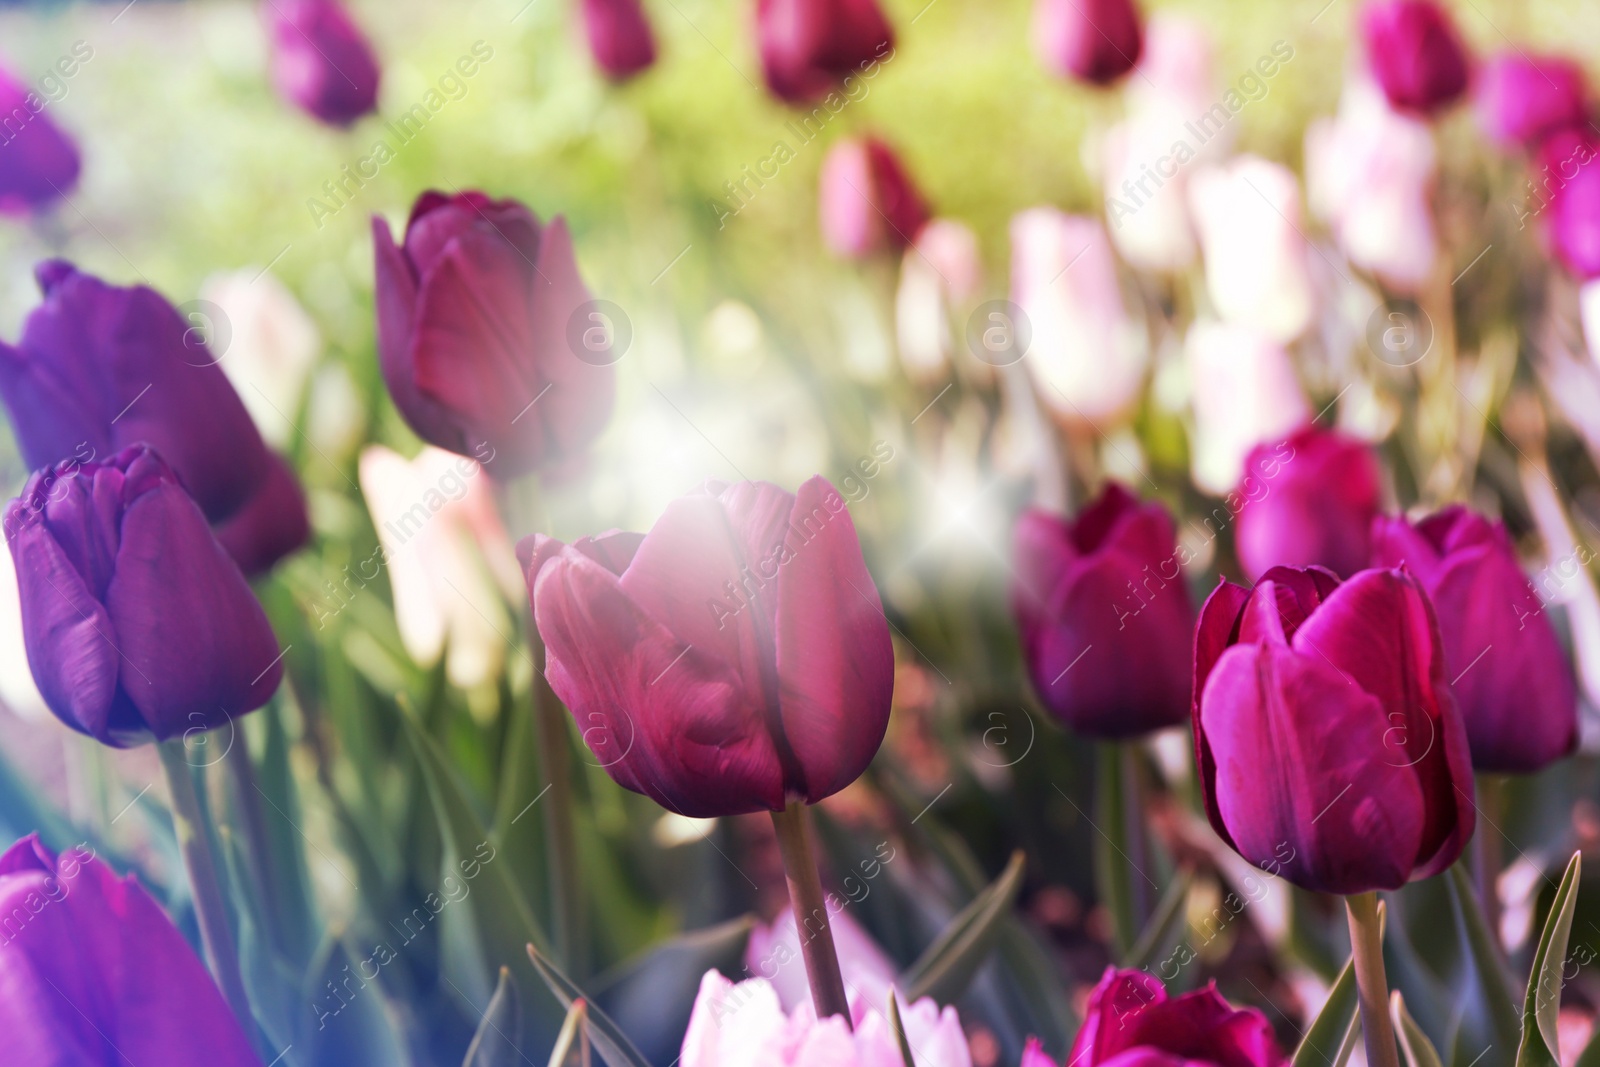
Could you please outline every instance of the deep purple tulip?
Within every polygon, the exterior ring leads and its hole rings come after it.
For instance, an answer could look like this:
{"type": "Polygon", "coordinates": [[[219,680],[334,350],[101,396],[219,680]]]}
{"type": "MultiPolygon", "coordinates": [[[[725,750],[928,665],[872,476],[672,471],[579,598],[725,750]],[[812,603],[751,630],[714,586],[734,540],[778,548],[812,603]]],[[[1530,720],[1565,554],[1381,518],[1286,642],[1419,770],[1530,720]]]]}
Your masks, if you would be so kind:
{"type": "Polygon", "coordinates": [[[282,678],[281,656],[273,631],[238,567],[216,538],[173,470],[145,445],[136,445],[107,460],[81,464],[72,461],[36,472],[5,512],[4,532],[15,561],[27,658],[39,690],[49,707],[66,725],[116,747],[183,736],[188,731],[210,729],[266,703],[282,678]]]}
{"type": "Polygon", "coordinates": [[[653,64],[657,54],[655,38],[648,20],[638,0],[583,0],[582,12],[586,35],[595,61],[608,78],[618,82],[633,77],[653,64]]]}
{"type": "Polygon", "coordinates": [[[1375,455],[1364,443],[1335,432],[1309,426],[1282,441],[1259,445],[1247,456],[1245,476],[1236,492],[1245,502],[1239,514],[1236,531],[1236,552],[1247,575],[1254,580],[1273,566],[1323,566],[1345,578],[1368,565],[1371,525],[1379,510],[1382,474],[1375,455]]]}
{"type": "Polygon", "coordinates": [[[1360,12],[1359,25],[1371,71],[1393,107],[1399,110],[1429,115],[1448,107],[1467,90],[1469,78],[1469,59],[1458,33],[1446,11],[1432,0],[1371,0],[1360,12]]]}
{"type": "Polygon", "coordinates": [[[671,503],[648,535],[612,533],[566,545],[538,534],[519,545],[539,633],[547,649],[546,677],[571,711],[588,746],[618,783],[686,816],[709,817],[782,809],[791,797],[814,803],[853,783],[877,753],[887,726],[893,681],[893,657],[889,629],[844,499],[824,478],[814,477],[794,495],[763,481],[711,485],[671,503]]]}
{"type": "Polygon", "coordinates": [[[416,200],[401,247],[396,247],[387,223],[375,217],[377,328],[381,368],[394,401],[410,426],[425,440],[447,450],[475,458],[496,476],[511,476],[576,457],[605,426],[613,405],[616,326],[603,311],[585,309],[590,297],[579,273],[565,222],[558,216],[543,225],[523,204],[470,191],[450,198],[431,190],[416,200]]]}
{"type": "Polygon", "coordinates": [[[1401,517],[1376,519],[1373,535],[1373,564],[1386,567],[1404,566],[1414,575],[1433,601],[1442,636],[1447,675],[1465,723],[1475,769],[1503,773],[1532,773],[1571,753],[1578,742],[1577,696],[1573,675],[1556,634],[1514,552],[1503,526],[1455,505],[1412,525],[1401,517]]]}
{"type": "Polygon", "coordinates": [[[757,25],[760,55],[767,84],[774,95],[793,104],[807,104],[824,97],[848,76],[863,74],[892,55],[894,35],[876,0],[757,0],[757,25]]]}
{"type": "Polygon", "coordinates": [[[1183,722],[1190,709],[1192,606],[1181,570],[1172,519],[1158,503],[1142,504],[1119,484],[1113,483],[1072,522],[1035,508],[1022,515],[1014,536],[1014,571],[1011,599],[1030,676],[1041,700],[1059,720],[1085,736],[1109,739],[1133,737],[1183,722]]]}
{"type": "MultiPolygon", "coordinates": [[[[1253,1008],[1235,1008],[1212,985],[1171,999],[1159,979],[1145,971],[1108,969],[1090,995],[1082,1027],[1064,1063],[1069,1067],[1100,1067],[1103,1063],[1128,1067],[1279,1067],[1287,1061],[1264,1014],[1253,1008]]],[[[1035,1042],[1028,1043],[1020,1067],[1055,1067],[1054,1063],[1035,1042]]]]}
{"type": "Polygon", "coordinates": [[[7,72],[0,69],[0,213],[22,214],[45,206],[72,191],[78,180],[81,165],[79,153],[74,143],[45,112],[48,101],[7,72]]]}
{"type": "Polygon", "coordinates": [[[281,94],[292,103],[326,124],[343,127],[375,109],[380,79],[379,64],[369,42],[339,0],[264,0],[262,10],[271,40],[273,78],[281,94]]]}
{"type": "Polygon", "coordinates": [[[84,844],[54,855],[32,834],[0,854],[0,990],[0,1021],[5,1063],[37,1067],[125,1067],[130,1064],[170,1067],[259,1067],[261,1060],[199,958],[157,903],[132,875],[119,877],[84,844]]]}
{"type": "Polygon", "coordinates": [[[1547,135],[1565,127],[1584,124],[1587,113],[1587,89],[1583,69],[1579,63],[1564,56],[1528,56],[1513,51],[1488,59],[1478,76],[1474,94],[1479,123],[1490,140],[1503,147],[1536,146],[1547,135]]]}
{"type": "Polygon", "coordinates": [[[268,572],[282,559],[304,547],[311,534],[304,492],[292,469],[281,457],[270,455],[269,475],[259,490],[231,517],[214,527],[214,535],[234,559],[247,577],[255,577],[268,572]]]}
{"type": "Polygon", "coordinates": [[[0,344],[0,399],[4,400],[25,461],[35,470],[69,459],[103,459],[136,442],[148,442],[171,464],[211,521],[220,523],[245,505],[265,485],[272,467],[271,455],[235,391],[202,338],[161,295],[148,287],[114,287],[59,260],[42,262],[35,272],[45,300],[29,317],[17,348],[0,344]]]}
{"type": "Polygon", "coordinates": [[[1203,607],[1195,635],[1194,730],[1197,760],[1207,816],[1218,835],[1252,864],[1310,890],[1348,895],[1399,886],[1441,872],[1458,858],[1474,827],[1473,778],[1465,728],[1450,691],[1438,629],[1427,594],[1406,570],[1364,570],[1342,584],[1330,571],[1273,568],[1250,590],[1222,581],[1203,607]]]}
{"type": "Polygon", "coordinates": [[[819,209],[824,239],[835,253],[846,258],[862,258],[881,250],[899,251],[914,242],[929,218],[928,208],[896,154],[886,143],[872,136],[864,139],[846,139],[834,144],[824,162],[819,179],[819,209]]]}
{"type": "Polygon", "coordinates": [[[1100,86],[1110,85],[1126,75],[1139,61],[1143,44],[1143,33],[1138,10],[1133,0],[1036,0],[1033,18],[1033,36],[1035,50],[1048,68],[1057,74],[1100,86]]]}
{"type": "Polygon", "coordinates": [[[1550,204],[1544,215],[1546,233],[1556,257],[1581,280],[1600,278],[1600,136],[1587,128],[1574,128],[1560,130],[1545,140],[1536,157],[1537,169],[1534,179],[1540,199],[1548,194],[1550,204]]]}

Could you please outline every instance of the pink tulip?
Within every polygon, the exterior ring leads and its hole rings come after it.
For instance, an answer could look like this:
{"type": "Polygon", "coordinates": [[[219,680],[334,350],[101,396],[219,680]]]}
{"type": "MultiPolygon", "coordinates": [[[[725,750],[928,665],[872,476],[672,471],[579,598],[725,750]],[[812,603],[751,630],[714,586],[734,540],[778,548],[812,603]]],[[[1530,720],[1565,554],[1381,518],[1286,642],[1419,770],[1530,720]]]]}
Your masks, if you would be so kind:
{"type": "Polygon", "coordinates": [[[870,136],[864,140],[846,139],[834,145],[824,162],[819,181],[819,210],[824,239],[834,253],[847,258],[863,258],[881,249],[900,250],[915,241],[929,216],[928,209],[894,151],[882,141],[870,136]]]}
{"type": "Polygon", "coordinates": [[[1190,199],[1205,259],[1208,290],[1221,319],[1258,330],[1276,341],[1287,342],[1302,334],[1311,321],[1313,302],[1298,184],[1292,172],[1278,164],[1253,156],[1241,156],[1226,166],[1198,171],[1191,180],[1190,199]]]}
{"type": "Polygon", "coordinates": [[[1359,26],[1369,66],[1392,106],[1398,109],[1426,116],[1438,112],[1455,101],[1468,88],[1469,60],[1457,31],[1447,12],[1432,0],[1370,0],[1359,13],[1359,26]]]}
{"type": "Polygon", "coordinates": [[[1543,137],[1564,127],[1584,125],[1587,117],[1587,86],[1582,66],[1571,58],[1555,55],[1527,56],[1519,51],[1503,53],[1492,58],[1482,68],[1474,93],[1479,123],[1491,141],[1503,147],[1536,146],[1543,137]]]}
{"type": "MultiPolygon", "coordinates": [[[[766,979],[776,991],[782,1011],[791,1012],[812,1000],[802,956],[799,932],[792,906],[787,908],[770,924],[757,925],[751,932],[745,954],[745,973],[766,979]]],[[[858,998],[868,1007],[884,1005],[899,972],[892,960],[851,915],[851,909],[846,907],[829,915],[829,925],[845,983],[853,1001],[858,998]]],[[[811,935],[813,926],[808,924],[807,935],[811,935]]]]}
{"type": "Polygon", "coordinates": [[[1128,73],[1140,59],[1142,34],[1138,10],[1132,0],[1036,0],[1033,18],[1033,42],[1042,62],[1055,73],[1099,86],[1110,85],[1128,73]]]}
{"type": "Polygon", "coordinates": [[[1282,439],[1311,420],[1313,413],[1286,349],[1279,343],[1251,328],[1200,319],[1189,329],[1184,348],[1194,413],[1194,429],[1191,439],[1191,467],[1197,486],[1218,497],[1234,489],[1244,475],[1247,454],[1260,443],[1282,439]]]}
{"type": "Polygon", "coordinates": [[[1308,427],[1281,441],[1260,445],[1247,457],[1245,478],[1238,491],[1248,501],[1237,517],[1237,553],[1247,575],[1255,579],[1273,567],[1325,567],[1345,578],[1368,565],[1372,524],[1380,505],[1381,473],[1376,457],[1363,442],[1317,427],[1308,427]]]}
{"type": "Polygon", "coordinates": [[[583,0],[582,13],[587,38],[595,61],[608,78],[619,82],[633,77],[652,65],[656,58],[656,43],[650,24],[638,0],[583,0]]]}
{"type": "Polygon", "coordinates": [[[818,100],[851,75],[860,75],[893,55],[894,34],[875,0],[757,0],[757,27],[762,65],[768,87],[779,99],[801,105],[818,100]]]}

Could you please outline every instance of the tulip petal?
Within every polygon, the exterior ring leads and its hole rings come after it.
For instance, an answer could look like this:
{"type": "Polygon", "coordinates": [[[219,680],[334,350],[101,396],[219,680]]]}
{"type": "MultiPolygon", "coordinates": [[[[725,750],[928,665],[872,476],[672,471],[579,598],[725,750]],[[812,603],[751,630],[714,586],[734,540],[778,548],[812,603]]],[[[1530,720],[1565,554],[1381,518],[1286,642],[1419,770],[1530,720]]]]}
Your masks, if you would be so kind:
{"type": "MultiPolygon", "coordinates": [[[[537,275],[534,279],[532,319],[535,351],[540,355],[539,371],[550,384],[550,393],[539,402],[543,409],[540,424],[545,452],[557,458],[571,455],[600,433],[610,419],[614,403],[614,362],[627,351],[620,347],[628,339],[618,336],[618,324],[609,320],[601,310],[590,308],[586,324],[603,328],[610,340],[606,345],[580,359],[570,332],[574,317],[591,299],[580,274],[566,221],[558,215],[547,224],[539,251],[537,275]]],[[[589,334],[585,328],[578,341],[589,334]]]]}
{"type": "Polygon", "coordinates": [[[463,433],[439,403],[419,390],[413,366],[412,339],[417,314],[418,282],[410,262],[396,244],[387,222],[375,215],[372,221],[375,254],[375,294],[377,345],[381,370],[387,387],[398,408],[423,438],[442,447],[465,454],[468,449],[463,433]]]}
{"type": "Polygon", "coordinates": [[[273,452],[269,457],[269,473],[259,490],[232,516],[215,528],[215,536],[248,577],[267,573],[282,559],[303,547],[311,534],[304,493],[293,470],[282,457],[273,452]]]}

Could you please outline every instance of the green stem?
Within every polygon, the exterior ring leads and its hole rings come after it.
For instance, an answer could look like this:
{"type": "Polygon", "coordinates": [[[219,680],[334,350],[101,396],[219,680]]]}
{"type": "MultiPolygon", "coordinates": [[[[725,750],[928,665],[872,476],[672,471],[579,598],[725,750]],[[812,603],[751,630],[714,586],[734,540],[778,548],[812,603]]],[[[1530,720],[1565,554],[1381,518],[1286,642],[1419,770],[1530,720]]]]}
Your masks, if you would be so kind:
{"type": "Polygon", "coordinates": [[[157,747],[170,791],[175,833],[190,881],[204,948],[221,991],[247,1033],[254,1035],[255,1025],[245,989],[208,832],[200,812],[200,806],[183,739],[176,738],[159,743],[157,747]]]}
{"type": "Polygon", "coordinates": [[[1496,947],[1500,946],[1500,906],[1498,898],[1497,883],[1503,864],[1500,827],[1502,816],[1505,780],[1498,775],[1478,775],[1477,790],[1479,813],[1478,827],[1474,842],[1474,871],[1485,920],[1491,939],[1496,947]]]}
{"type": "Polygon", "coordinates": [[[1131,783],[1136,780],[1127,773],[1131,768],[1124,751],[1132,747],[1121,743],[1105,743],[1098,746],[1097,811],[1098,831],[1095,835],[1095,867],[1098,894],[1111,919],[1114,956],[1124,960],[1138,939],[1140,929],[1135,878],[1139,842],[1143,839],[1142,814],[1130,791],[1131,783]]]}
{"type": "Polygon", "coordinates": [[[257,887],[263,916],[267,928],[263,933],[274,951],[282,952],[286,949],[272,854],[256,772],[242,725],[236,722],[234,726],[236,734],[225,756],[233,779],[236,806],[240,814],[254,881],[257,887]]]}
{"type": "Polygon", "coordinates": [[[1367,1062],[1370,1067],[1401,1067],[1389,1007],[1389,997],[1382,951],[1382,929],[1378,914],[1376,893],[1369,892],[1345,897],[1367,1062]]]}
{"type": "Polygon", "coordinates": [[[817,1018],[822,1019],[835,1015],[842,1016],[848,1028],[852,1025],[848,1001],[832,935],[828,907],[822,888],[811,841],[807,811],[803,803],[792,800],[783,811],[771,813],[785,870],[789,893],[817,1018]]]}
{"type": "Polygon", "coordinates": [[[580,979],[586,974],[586,918],[583,907],[575,831],[569,746],[566,725],[567,713],[544,677],[544,648],[535,631],[532,640],[537,671],[533,681],[534,713],[539,741],[540,770],[548,785],[543,814],[550,851],[550,890],[553,917],[552,948],[568,973],[580,979]]]}

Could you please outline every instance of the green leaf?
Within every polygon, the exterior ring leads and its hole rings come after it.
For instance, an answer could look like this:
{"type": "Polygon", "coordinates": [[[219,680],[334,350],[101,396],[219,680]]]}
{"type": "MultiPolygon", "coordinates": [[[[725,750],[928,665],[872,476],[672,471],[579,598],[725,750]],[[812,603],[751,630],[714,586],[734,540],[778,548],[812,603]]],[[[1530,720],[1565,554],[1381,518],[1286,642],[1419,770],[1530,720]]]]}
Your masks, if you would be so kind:
{"type": "Polygon", "coordinates": [[[1107,909],[1112,921],[1112,941],[1115,955],[1120,958],[1131,954],[1140,929],[1135,907],[1137,889],[1134,878],[1142,876],[1131,857],[1133,846],[1129,832],[1130,820],[1142,817],[1129,794],[1134,785],[1126,773],[1121,744],[1100,744],[1095,812],[1098,822],[1093,840],[1095,885],[1099,902],[1107,909]]]}
{"type": "Polygon", "coordinates": [[[496,987],[463,1061],[462,1067],[510,1067],[524,1058],[518,1047],[521,1041],[521,1017],[518,1005],[518,990],[509,968],[501,966],[496,987]]]}
{"type": "Polygon", "coordinates": [[[1482,911],[1479,898],[1461,862],[1450,868],[1444,881],[1455,911],[1463,970],[1455,995],[1455,1016],[1451,1029],[1452,1063],[1465,1067],[1486,1049],[1497,1048],[1505,1052],[1517,1046],[1520,1036],[1520,1026],[1511,989],[1500,961],[1500,954],[1482,911]]]}
{"type": "Polygon", "coordinates": [[[533,966],[551,991],[569,1012],[578,1001],[587,1002],[586,1031],[590,1040],[610,1067],[651,1067],[624,1032],[548,959],[541,954],[532,943],[526,949],[533,966]]]}
{"type": "Polygon", "coordinates": [[[898,1007],[897,995],[891,989],[889,997],[889,1018],[892,1030],[895,1035],[904,1067],[916,1067],[915,1061],[898,1007]]]}
{"type": "Polygon", "coordinates": [[[999,877],[964,908],[899,980],[910,1003],[929,995],[940,1003],[951,1003],[960,996],[987,957],[1020,889],[1025,865],[1025,855],[1017,850],[999,877]]]}
{"type": "Polygon", "coordinates": [[[1147,969],[1161,951],[1170,944],[1185,915],[1185,908],[1191,883],[1191,877],[1185,872],[1176,877],[1162,898],[1150,920],[1123,964],[1126,969],[1147,969]]]}
{"type": "Polygon", "coordinates": [[[1403,995],[1398,989],[1391,994],[1390,1010],[1401,1052],[1407,1067],[1443,1067],[1439,1054],[1405,1008],[1403,995]]]}
{"type": "Polygon", "coordinates": [[[1356,1020],[1359,1001],[1352,960],[1347,961],[1330,990],[1328,998],[1317,1017],[1307,1029],[1292,1058],[1290,1067],[1326,1067],[1332,1058],[1330,1052],[1340,1048],[1342,1039],[1356,1020]]]}
{"type": "Polygon", "coordinates": [[[1541,935],[1528,982],[1523,1009],[1523,1033],[1516,1060],[1517,1067],[1559,1067],[1557,1021],[1561,993],[1564,981],[1563,969],[1581,872],[1581,852],[1574,852],[1553,901],[1541,935]]]}

